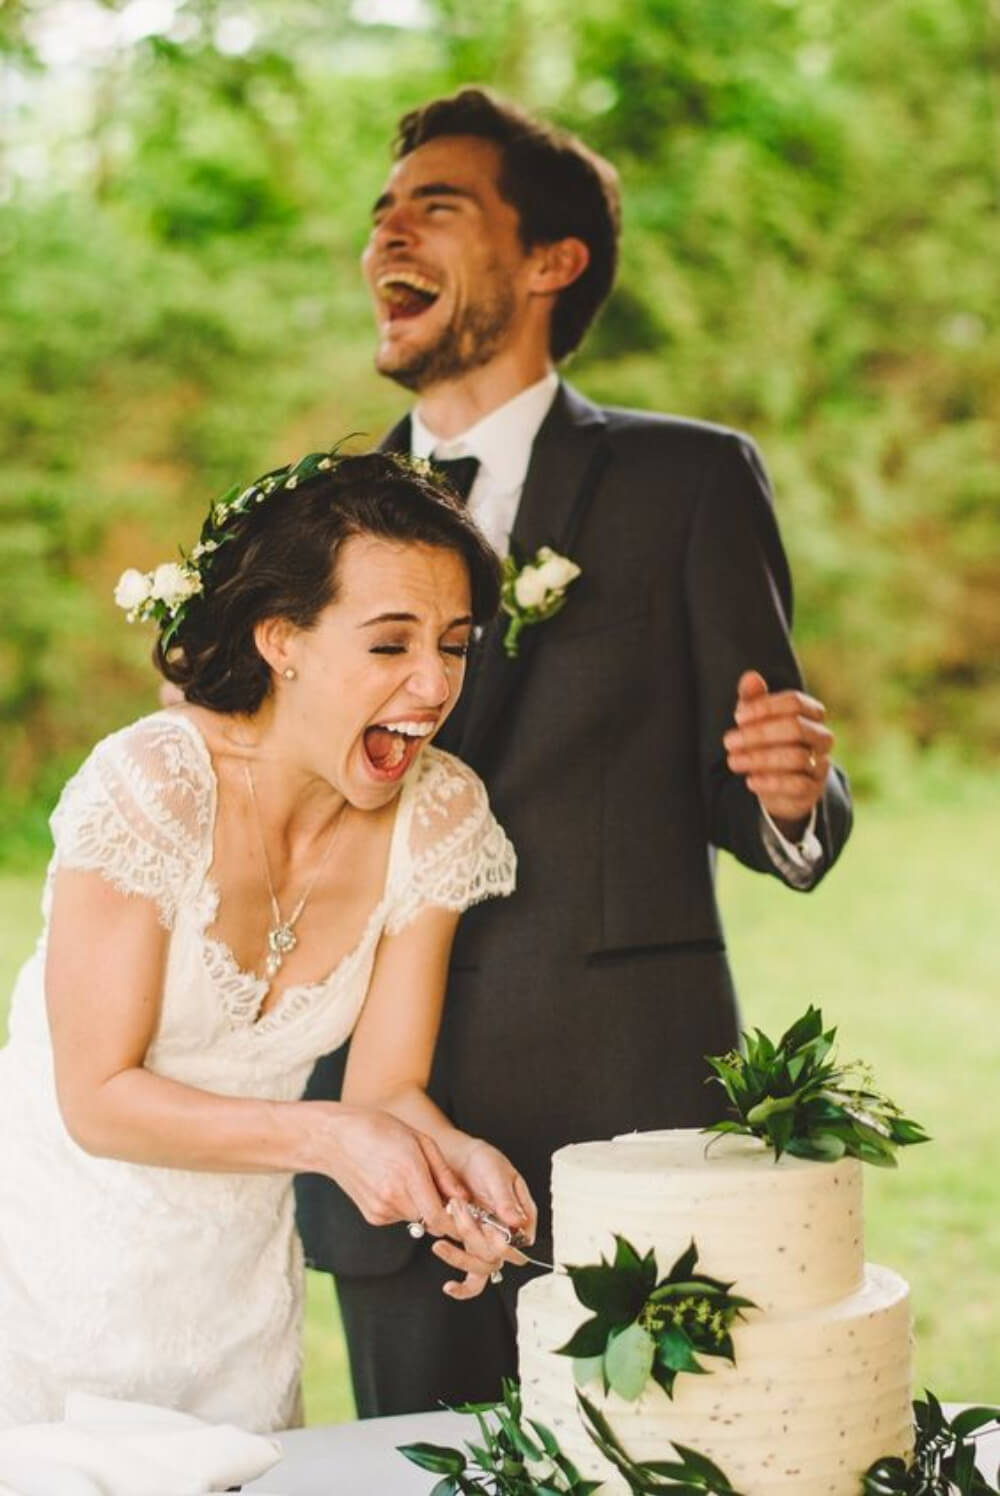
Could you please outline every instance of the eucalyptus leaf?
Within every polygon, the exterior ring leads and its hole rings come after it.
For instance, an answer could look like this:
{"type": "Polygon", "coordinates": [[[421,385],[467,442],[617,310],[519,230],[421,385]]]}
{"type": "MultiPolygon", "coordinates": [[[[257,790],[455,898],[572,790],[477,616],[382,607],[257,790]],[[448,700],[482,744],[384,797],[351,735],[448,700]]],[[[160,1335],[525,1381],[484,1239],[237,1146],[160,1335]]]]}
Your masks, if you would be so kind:
{"type": "Polygon", "coordinates": [[[599,1379],[604,1385],[604,1357],[603,1353],[586,1357],[575,1357],[573,1363],[573,1371],[574,1381],[577,1386],[582,1386],[599,1379]]]}
{"type": "Polygon", "coordinates": [[[634,1323],[612,1337],[604,1356],[604,1368],[610,1388],[627,1401],[635,1401],[643,1391],[649,1378],[657,1345],[648,1331],[634,1323]]]}

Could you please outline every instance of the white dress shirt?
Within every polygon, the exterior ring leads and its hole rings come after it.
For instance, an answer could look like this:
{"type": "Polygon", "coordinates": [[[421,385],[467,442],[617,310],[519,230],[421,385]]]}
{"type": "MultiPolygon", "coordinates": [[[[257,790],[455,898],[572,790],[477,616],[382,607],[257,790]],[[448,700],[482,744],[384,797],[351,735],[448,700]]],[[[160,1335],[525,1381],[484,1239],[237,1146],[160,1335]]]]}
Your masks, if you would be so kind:
{"type": "MultiPolygon", "coordinates": [[[[501,557],[507,554],[536,435],[554,401],[559,382],[557,373],[551,371],[455,437],[441,441],[422,420],[418,406],[411,414],[411,455],[418,458],[477,458],[481,464],[468,499],[468,510],[501,557]]],[[[792,843],[782,833],[761,805],[763,840],[770,858],[795,887],[808,887],[824,854],[815,832],[816,812],[814,807],[800,841],[792,843]]]]}
{"type": "Polygon", "coordinates": [[[468,499],[468,510],[500,556],[506,556],[530,460],[534,439],[554,400],[560,380],[552,370],[540,380],[526,388],[453,439],[441,440],[424,424],[417,407],[411,416],[411,455],[418,458],[434,457],[447,460],[475,456],[481,464],[468,499]]]}

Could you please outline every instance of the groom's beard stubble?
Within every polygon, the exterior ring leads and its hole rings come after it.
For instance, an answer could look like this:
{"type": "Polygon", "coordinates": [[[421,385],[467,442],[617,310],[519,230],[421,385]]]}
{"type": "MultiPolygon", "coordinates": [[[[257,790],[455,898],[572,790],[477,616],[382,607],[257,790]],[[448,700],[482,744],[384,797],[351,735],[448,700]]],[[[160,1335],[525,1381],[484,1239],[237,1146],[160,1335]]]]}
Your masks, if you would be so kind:
{"type": "Polygon", "coordinates": [[[376,370],[411,391],[418,392],[436,384],[451,381],[490,362],[500,350],[514,316],[515,304],[512,291],[499,275],[494,275],[489,291],[477,301],[466,306],[455,320],[444,329],[436,342],[423,349],[414,350],[407,362],[387,367],[376,355],[376,370]]]}

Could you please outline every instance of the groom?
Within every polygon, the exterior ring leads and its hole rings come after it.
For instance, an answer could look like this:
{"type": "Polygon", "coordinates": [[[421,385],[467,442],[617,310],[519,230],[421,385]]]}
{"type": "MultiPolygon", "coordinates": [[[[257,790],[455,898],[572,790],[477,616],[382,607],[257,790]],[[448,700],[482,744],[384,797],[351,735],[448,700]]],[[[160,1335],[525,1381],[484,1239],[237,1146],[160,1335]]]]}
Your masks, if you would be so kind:
{"type": "MultiPolygon", "coordinates": [[[[461,1128],[489,1138],[519,1165],[543,1210],[535,1256],[551,1256],[547,1208],[550,1153],[563,1144],[637,1129],[702,1126],[718,1116],[720,1092],[707,1084],[705,1058],[737,1044],[737,1011],[713,889],[713,846],[800,890],[814,887],[836,859],[850,831],[850,803],[821,704],[805,694],[789,637],[792,588],[760,456],[746,435],[691,420],[595,407],[557,377],[554,367],[578,345],[614,282],[619,218],[616,175],[606,162],[497,97],[469,88],[404,116],[362,264],[376,310],[378,370],[416,394],[416,404],[385,445],[441,460],[469,459],[456,474],[475,516],[499,550],[530,559],[545,544],[581,567],[558,615],[524,630],[516,659],[503,651],[504,618],[486,635],[457,709],[438,741],[477,768],[519,853],[518,893],[466,914],[457,936],[432,1091],[461,1128]]],[[[525,1270],[507,1269],[503,1283],[470,1303],[453,1303],[440,1291],[448,1270],[402,1227],[374,1231],[330,1183],[309,1175],[299,1182],[300,1224],[310,1262],[336,1275],[360,1415],[388,1414],[497,1397],[501,1375],[515,1374],[514,1300],[525,1270]]],[[[339,1053],[318,1066],[308,1094],[336,1097],[344,1058],[339,1053]]]]}

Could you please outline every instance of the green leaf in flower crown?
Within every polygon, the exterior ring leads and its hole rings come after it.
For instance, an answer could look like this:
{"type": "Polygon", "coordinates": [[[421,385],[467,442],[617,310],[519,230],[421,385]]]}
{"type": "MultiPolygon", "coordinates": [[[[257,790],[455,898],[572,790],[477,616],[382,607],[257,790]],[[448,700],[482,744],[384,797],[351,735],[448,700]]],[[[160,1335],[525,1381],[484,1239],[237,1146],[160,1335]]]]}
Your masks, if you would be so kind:
{"type": "Polygon", "coordinates": [[[649,1378],[656,1350],[656,1344],[649,1332],[637,1323],[632,1323],[623,1330],[613,1335],[608,1344],[604,1357],[605,1374],[610,1388],[627,1401],[635,1401],[641,1394],[649,1378]]]}

